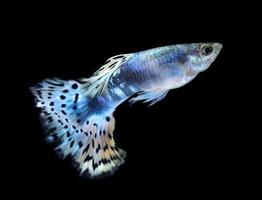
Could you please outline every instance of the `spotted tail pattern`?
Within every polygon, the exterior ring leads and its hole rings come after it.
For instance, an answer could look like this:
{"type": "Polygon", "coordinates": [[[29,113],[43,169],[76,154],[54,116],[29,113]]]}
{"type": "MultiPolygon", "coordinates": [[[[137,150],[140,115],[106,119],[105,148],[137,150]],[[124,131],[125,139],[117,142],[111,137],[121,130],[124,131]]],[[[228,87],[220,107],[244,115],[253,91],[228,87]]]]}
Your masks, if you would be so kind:
{"type": "Polygon", "coordinates": [[[82,84],[76,81],[65,81],[58,79],[48,79],[31,88],[32,93],[35,97],[37,107],[41,109],[40,117],[44,128],[46,132],[46,141],[56,145],[55,149],[58,155],[62,158],[70,156],[76,165],[81,175],[86,175],[92,178],[101,176],[111,174],[124,162],[125,152],[115,146],[113,135],[115,124],[113,113],[99,112],[89,105],[93,103],[93,97],[86,96],[83,91],[82,84]]]}

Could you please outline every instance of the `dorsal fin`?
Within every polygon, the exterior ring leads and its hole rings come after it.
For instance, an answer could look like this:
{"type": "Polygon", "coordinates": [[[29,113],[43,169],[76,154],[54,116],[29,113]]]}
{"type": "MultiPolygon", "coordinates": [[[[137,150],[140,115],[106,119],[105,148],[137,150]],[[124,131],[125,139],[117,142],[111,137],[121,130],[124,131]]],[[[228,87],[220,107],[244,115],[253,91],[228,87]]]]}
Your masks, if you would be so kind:
{"type": "Polygon", "coordinates": [[[134,54],[120,54],[122,55],[117,55],[112,57],[108,59],[102,67],[98,70],[89,78],[85,78],[80,80],[84,85],[82,87],[87,89],[86,94],[87,92],[90,97],[92,97],[98,94],[102,94],[107,86],[110,78],[111,76],[120,72],[120,70],[121,66],[134,54]]]}

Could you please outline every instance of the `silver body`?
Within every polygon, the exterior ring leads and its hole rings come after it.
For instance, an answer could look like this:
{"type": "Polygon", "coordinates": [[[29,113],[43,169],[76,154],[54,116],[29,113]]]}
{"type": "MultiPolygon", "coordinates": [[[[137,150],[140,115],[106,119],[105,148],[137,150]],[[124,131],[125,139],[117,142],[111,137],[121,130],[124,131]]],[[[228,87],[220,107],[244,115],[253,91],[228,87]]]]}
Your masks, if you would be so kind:
{"type": "Polygon", "coordinates": [[[122,65],[118,72],[112,75],[105,95],[110,97],[112,106],[116,107],[121,103],[136,93],[141,92],[145,93],[156,92],[163,92],[180,87],[186,84],[196,77],[201,72],[207,69],[216,58],[222,47],[222,45],[218,43],[194,43],[192,44],[185,44],[162,47],[134,53],[131,58],[122,65]],[[204,45],[206,46],[210,45],[213,49],[213,52],[209,55],[202,55],[201,49],[204,45]]]}

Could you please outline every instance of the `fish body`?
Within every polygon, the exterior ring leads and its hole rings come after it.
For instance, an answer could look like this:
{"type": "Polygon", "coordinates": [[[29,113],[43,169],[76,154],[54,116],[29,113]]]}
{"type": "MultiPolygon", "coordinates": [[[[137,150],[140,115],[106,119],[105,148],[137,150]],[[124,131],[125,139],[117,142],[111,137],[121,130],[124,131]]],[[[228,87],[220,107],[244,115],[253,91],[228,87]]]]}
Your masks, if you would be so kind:
{"type": "Polygon", "coordinates": [[[207,69],[216,58],[223,46],[218,43],[194,43],[188,44],[174,45],[152,49],[135,53],[118,55],[110,58],[106,62],[102,67],[89,78],[83,78],[76,81],[72,80],[66,81],[58,79],[48,79],[30,88],[36,99],[36,106],[42,109],[40,116],[47,135],[47,141],[58,145],[55,149],[57,153],[63,158],[67,156],[71,156],[81,175],[85,174],[92,178],[108,174],[112,174],[120,165],[124,163],[125,151],[116,147],[113,137],[113,133],[115,124],[113,113],[116,107],[128,99],[133,103],[140,101],[147,102],[151,105],[161,100],[165,97],[169,90],[181,87],[189,82],[201,72],[207,69]]]}

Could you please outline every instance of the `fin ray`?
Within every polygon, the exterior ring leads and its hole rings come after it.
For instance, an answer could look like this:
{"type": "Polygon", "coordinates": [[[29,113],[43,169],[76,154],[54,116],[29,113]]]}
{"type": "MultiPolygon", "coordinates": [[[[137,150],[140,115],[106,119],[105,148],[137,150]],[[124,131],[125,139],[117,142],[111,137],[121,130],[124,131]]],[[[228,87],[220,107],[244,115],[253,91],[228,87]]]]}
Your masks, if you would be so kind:
{"type": "Polygon", "coordinates": [[[138,93],[138,95],[137,96],[130,99],[129,102],[130,103],[132,104],[136,102],[141,101],[144,103],[149,103],[149,107],[150,106],[156,103],[157,102],[162,100],[167,94],[169,90],[155,90],[151,91],[145,91],[138,93]]]}
{"type": "Polygon", "coordinates": [[[93,97],[98,94],[102,94],[105,90],[108,84],[111,77],[112,76],[120,72],[120,70],[124,63],[129,60],[132,56],[134,54],[123,54],[115,56],[114,56],[108,59],[104,65],[98,70],[89,78],[84,78],[79,80],[84,83],[83,87],[87,90],[84,92],[92,97],[93,97]]]}
{"type": "Polygon", "coordinates": [[[36,106],[42,109],[40,116],[42,124],[45,129],[46,133],[47,142],[51,143],[56,145],[55,149],[57,154],[62,158],[66,158],[67,156],[71,156],[73,161],[77,164],[79,171],[81,175],[85,174],[92,178],[108,174],[112,174],[120,165],[124,163],[125,154],[123,150],[117,148],[113,138],[113,134],[115,123],[113,113],[99,112],[93,108],[89,108],[93,98],[83,93],[83,85],[76,81],[65,81],[58,79],[49,79],[42,82],[35,87],[30,88],[34,96],[35,96],[36,106]]]}

